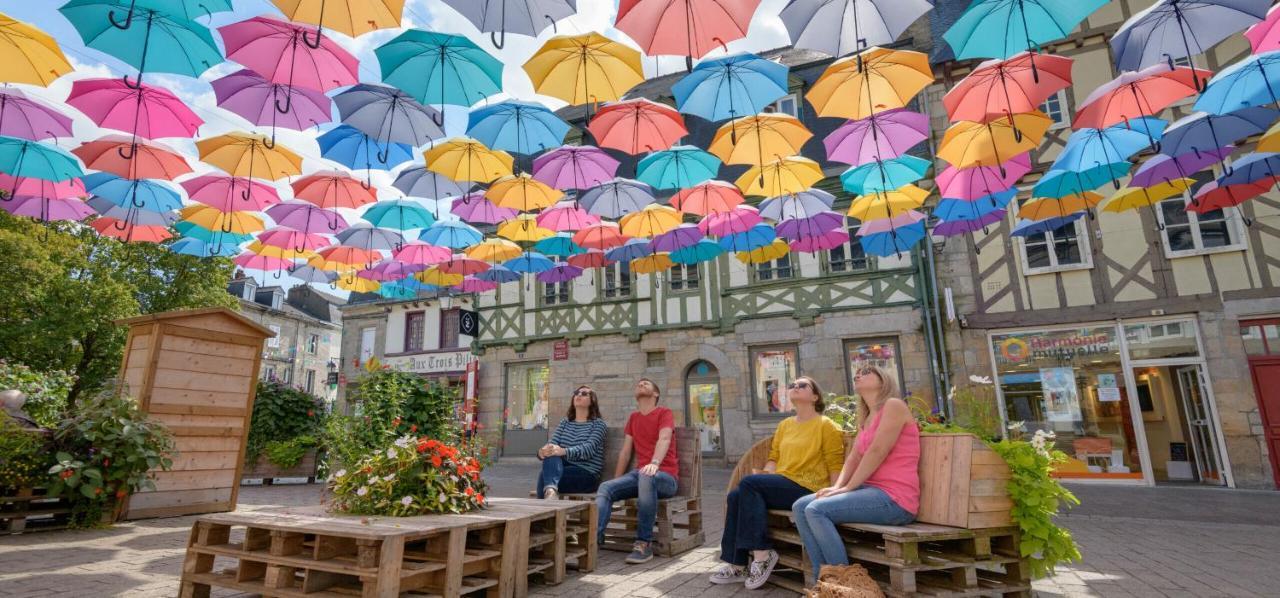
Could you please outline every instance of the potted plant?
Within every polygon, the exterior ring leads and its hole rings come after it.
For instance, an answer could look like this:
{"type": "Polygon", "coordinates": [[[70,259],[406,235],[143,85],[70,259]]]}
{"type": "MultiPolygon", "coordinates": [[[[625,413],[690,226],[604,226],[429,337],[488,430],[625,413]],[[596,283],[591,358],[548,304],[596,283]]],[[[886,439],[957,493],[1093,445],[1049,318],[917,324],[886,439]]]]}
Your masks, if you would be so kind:
{"type": "Polygon", "coordinates": [[[320,434],[326,417],[323,400],[295,387],[273,380],[259,382],[256,394],[247,442],[244,472],[242,478],[271,480],[277,478],[306,478],[311,482],[316,478],[320,434]]]}

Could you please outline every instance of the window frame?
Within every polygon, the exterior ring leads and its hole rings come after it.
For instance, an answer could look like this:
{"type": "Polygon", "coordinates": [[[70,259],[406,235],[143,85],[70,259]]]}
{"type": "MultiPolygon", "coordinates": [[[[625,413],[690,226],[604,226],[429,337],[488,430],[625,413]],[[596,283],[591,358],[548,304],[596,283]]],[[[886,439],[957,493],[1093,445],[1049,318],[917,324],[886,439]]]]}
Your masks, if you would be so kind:
{"type": "Polygon", "coordinates": [[[314,392],[314,387],[315,383],[316,371],[312,369],[307,369],[305,372],[304,391],[312,395],[314,392]]]}
{"type": "Polygon", "coordinates": [[[687,264],[681,264],[677,263],[671,268],[666,277],[666,288],[669,293],[674,295],[683,294],[695,294],[701,292],[703,279],[699,263],[687,264]],[[681,288],[675,288],[678,283],[681,288]],[[692,276],[687,275],[692,272],[692,276]]]}
{"type": "Polygon", "coordinates": [[[845,231],[849,236],[849,240],[839,247],[830,249],[824,252],[824,258],[821,262],[823,274],[845,275],[876,271],[876,266],[875,256],[868,254],[862,248],[856,233],[861,228],[861,223],[855,219],[846,217],[845,231]],[[848,268],[839,270],[834,267],[837,263],[848,264],[857,260],[852,256],[855,245],[862,254],[861,260],[864,264],[864,268],[848,268]],[[833,258],[832,253],[838,250],[846,252],[851,256],[837,260],[833,258]]]}
{"type": "Polygon", "coordinates": [[[799,92],[789,92],[768,106],[763,112],[765,113],[784,114],[797,119],[801,119],[802,109],[802,104],[799,92]],[[786,101],[790,101],[794,108],[794,112],[788,112],[781,109],[780,105],[786,101]]]}
{"type": "MultiPolygon", "coordinates": [[[[759,373],[758,366],[758,354],[775,351],[790,351],[794,356],[792,381],[801,375],[801,362],[798,342],[784,342],[764,345],[748,346],[750,381],[750,411],[753,419],[783,419],[791,414],[787,411],[771,412],[767,411],[761,412],[759,408],[763,406],[763,397],[758,394],[759,387],[758,380],[759,373]]],[[[791,380],[782,380],[780,392],[786,393],[786,386],[791,380]]]]}
{"type": "Polygon", "coordinates": [[[267,339],[266,346],[269,348],[280,348],[282,328],[279,324],[269,323],[266,327],[274,333],[274,335],[267,339]]]}
{"type": "Polygon", "coordinates": [[[791,259],[792,252],[788,252],[786,255],[770,261],[757,264],[747,264],[749,269],[751,282],[756,283],[768,283],[780,281],[788,281],[800,278],[797,273],[799,264],[791,259]],[[784,277],[777,275],[777,272],[784,269],[788,271],[788,275],[784,277]],[[783,259],[787,259],[787,266],[782,267],[776,264],[783,259]],[[763,277],[763,272],[770,272],[767,278],[763,277]]]}
{"type": "Polygon", "coordinates": [[[1072,116],[1068,102],[1068,96],[1065,88],[1049,96],[1041,105],[1036,108],[1050,118],[1052,124],[1049,126],[1048,130],[1053,131],[1071,127],[1072,121],[1072,116]],[[1062,120],[1060,121],[1054,119],[1051,113],[1042,109],[1048,104],[1051,99],[1056,99],[1059,108],[1058,111],[1062,120]]]}
{"type": "Polygon", "coordinates": [[[405,311],[404,322],[404,335],[401,348],[403,353],[418,353],[426,350],[425,333],[425,310],[405,311]],[[419,346],[415,348],[410,346],[410,340],[412,337],[411,319],[417,318],[418,328],[418,340],[419,346]]]}
{"type": "Polygon", "coordinates": [[[1079,218],[1071,224],[1076,230],[1076,238],[1081,258],[1080,264],[1057,264],[1057,253],[1051,249],[1057,241],[1055,237],[1056,231],[1048,231],[1044,233],[1047,245],[1050,249],[1049,254],[1051,266],[1031,267],[1027,251],[1027,242],[1026,237],[1016,237],[1023,272],[1024,276],[1092,269],[1093,265],[1090,240],[1087,228],[1084,223],[1087,218],[1079,218]]]}
{"type": "Polygon", "coordinates": [[[904,366],[902,357],[901,342],[900,336],[874,336],[870,337],[855,337],[842,339],[842,356],[848,394],[852,395],[856,394],[854,388],[854,376],[856,372],[853,371],[850,355],[851,348],[855,346],[873,344],[889,345],[893,347],[896,369],[893,373],[897,378],[899,394],[903,395],[907,393],[904,380],[904,366]]]}
{"type": "Polygon", "coordinates": [[[572,280],[553,283],[549,283],[538,281],[539,289],[537,299],[539,307],[554,307],[573,304],[572,280]],[[551,287],[563,288],[563,292],[557,291],[549,295],[546,290],[551,287]],[[553,296],[557,300],[550,300],[553,296]]]}
{"type": "Polygon", "coordinates": [[[315,333],[309,333],[307,341],[307,353],[311,355],[317,355],[320,343],[320,335],[315,333]]]}
{"type": "Polygon", "coordinates": [[[1214,247],[1205,247],[1203,235],[1200,226],[1200,214],[1192,211],[1186,211],[1188,221],[1186,225],[1181,224],[1167,225],[1164,215],[1164,204],[1181,200],[1183,209],[1191,202],[1190,189],[1180,195],[1157,202],[1155,211],[1160,230],[1161,243],[1166,257],[1170,259],[1243,251],[1247,250],[1247,239],[1238,207],[1228,207],[1220,210],[1223,215],[1222,222],[1233,239],[1230,244],[1214,247]],[[1174,249],[1170,239],[1169,226],[1180,228],[1186,226],[1190,230],[1193,249],[1174,249]]]}
{"type": "Polygon", "coordinates": [[[604,301],[629,300],[635,297],[636,288],[634,271],[630,267],[629,262],[615,262],[598,268],[597,298],[604,301]],[[625,274],[625,281],[622,279],[625,274]]]}
{"type": "Polygon", "coordinates": [[[459,329],[461,308],[453,307],[455,308],[439,309],[439,349],[454,349],[461,348],[460,330],[459,329]],[[452,327],[448,324],[450,316],[452,319],[452,327]],[[446,343],[446,338],[451,338],[451,343],[446,343]]]}

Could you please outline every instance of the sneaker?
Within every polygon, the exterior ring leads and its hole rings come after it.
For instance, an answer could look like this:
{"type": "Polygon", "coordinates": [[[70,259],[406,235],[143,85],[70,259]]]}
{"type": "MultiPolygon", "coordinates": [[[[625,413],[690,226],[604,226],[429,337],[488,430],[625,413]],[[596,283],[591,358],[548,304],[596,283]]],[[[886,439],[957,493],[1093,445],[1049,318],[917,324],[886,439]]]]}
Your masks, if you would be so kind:
{"type": "Polygon", "coordinates": [[[745,582],[746,589],[753,590],[763,586],[768,579],[778,561],[779,557],[776,551],[770,549],[767,560],[761,561],[755,560],[750,564],[748,573],[745,582]]]}
{"type": "Polygon", "coordinates": [[[543,498],[547,500],[558,500],[559,496],[558,491],[555,487],[548,487],[544,489],[544,494],[543,498]]]}
{"type": "Polygon", "coordinates": [[[715,573],[710,578],[710,583],[723,585],[727,584],[742,583],[746,580],[745,569],[729,564],[725,564],[715,573]]]}
{"type": "Polygon", "coordinates": [[[650,542],[636,541],[632,551],[624,561],[628,564],[643,564],[653,559],[653,550],[650,542]]]}

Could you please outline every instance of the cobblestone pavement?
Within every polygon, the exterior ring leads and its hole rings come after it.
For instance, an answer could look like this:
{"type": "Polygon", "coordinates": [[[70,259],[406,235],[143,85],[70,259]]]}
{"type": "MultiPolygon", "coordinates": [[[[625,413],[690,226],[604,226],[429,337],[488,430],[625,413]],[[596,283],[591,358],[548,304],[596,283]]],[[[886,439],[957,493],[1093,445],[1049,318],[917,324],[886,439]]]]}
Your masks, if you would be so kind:
{"type": "MultiPolygon", "coordinates": [[[[1280,493],[1182,488],[1140,489],[1090,486],[1074,488],[1085,503],[1062,520],[1079,541],[1085,561],[1061,568],[1055,576],[1035,583],[1040,596],[1276,596],[1275,555],[1280,554],[1280,493]]],[[[184,546],[193,516],[126,523],[107,530],[64,531],[0,537],[0,597],[176,596],[184,546]]],[[[572,574],[561,586],[531,586],[532,596],[583,597],[730,596],[743,588],[710,585],[706,578],[716,566],[728,469],[704,470],[707,545],[673,559],[656,558],[644,566],[625,565],[621,553],[603,551],[597,570],[587,575],[572,574]]],[[[240,496],[241,510],[313,504],[320,500],[320,486],[243,487],[240,496]]],[[[485,472],[497,496],[527,496],[530,464],[505,462],[485,472]]],[[[794,595],[777,589],[764,589],[750,594],[759,598],[794,595]]],[[[235,596],[234,592],[215,592],[215,596],[235,596]]]]}

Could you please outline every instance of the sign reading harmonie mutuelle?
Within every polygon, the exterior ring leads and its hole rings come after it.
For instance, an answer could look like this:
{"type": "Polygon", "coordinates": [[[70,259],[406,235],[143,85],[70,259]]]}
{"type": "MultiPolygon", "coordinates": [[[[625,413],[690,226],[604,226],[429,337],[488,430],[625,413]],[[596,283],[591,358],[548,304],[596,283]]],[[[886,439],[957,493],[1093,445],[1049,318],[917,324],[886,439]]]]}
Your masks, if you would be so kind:
{"type": "Polygon", "coordinates": [[[388,356],[383,359],[383,363],[394,369],[423,374],[452,373],[460,373],[465,371],[467,364],[478,359],[469,350],[464,349],[460,350],[436,352],[404,356],[388,356]]]}

